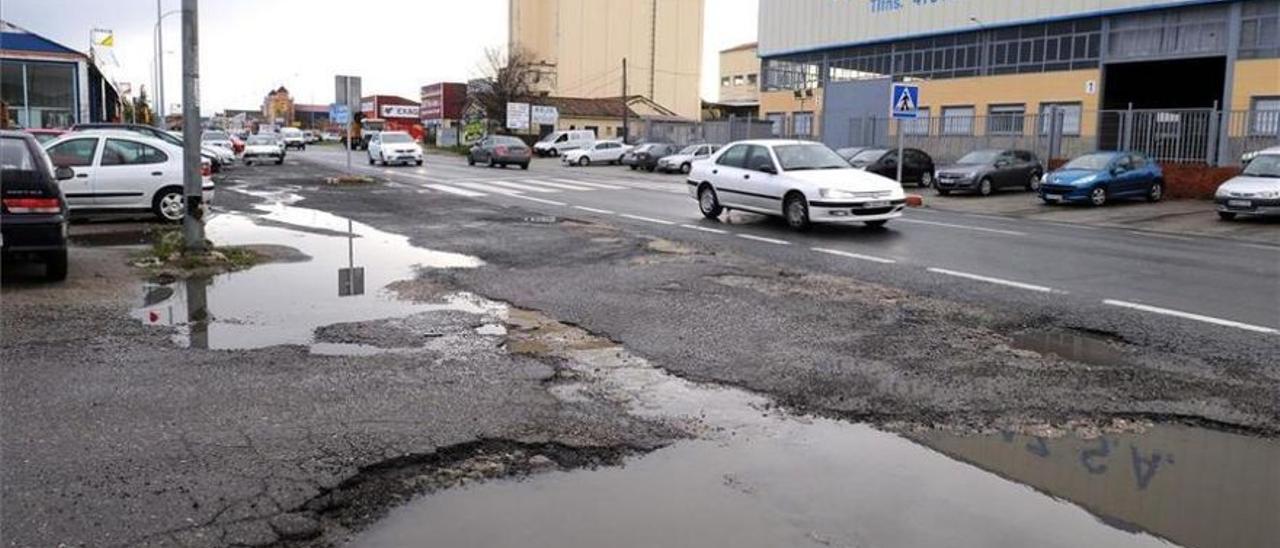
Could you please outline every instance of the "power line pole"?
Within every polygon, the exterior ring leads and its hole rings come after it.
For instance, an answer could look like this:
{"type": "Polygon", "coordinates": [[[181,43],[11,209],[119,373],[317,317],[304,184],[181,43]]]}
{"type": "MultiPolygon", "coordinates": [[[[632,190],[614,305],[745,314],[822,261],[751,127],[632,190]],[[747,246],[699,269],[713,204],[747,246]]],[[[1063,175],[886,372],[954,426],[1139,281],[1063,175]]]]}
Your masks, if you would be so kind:
{"type": "Polygon", "coordinates": [[[182,0],[183,134],[183,179],[185,212],[183,226],[185,249],[189,252],[205,252],[205,235],[202,215],[202,174],[200,102],[199,79],[198,0],[182,0]]]}
{"type": "Polygon", "coordinates": [[[627,74],[627,57],[622,58],[622,93],[623,129],[623,143],[627,144],[630,136],[629,127],[628,87],[627,74]]]}
{"type": "Polygon", "coordinates": [[[163,129],[165,128],[165,114],[163,87],[163,41],[162,36],[163,32],[162,25],[162,0],[156,0],[157,13],[157,22],[156,45],[157,47],[155,55],[156,62],[157,84],[155,92],[155,96],[158,114],[157,116],[156,127],[163,129]]]}

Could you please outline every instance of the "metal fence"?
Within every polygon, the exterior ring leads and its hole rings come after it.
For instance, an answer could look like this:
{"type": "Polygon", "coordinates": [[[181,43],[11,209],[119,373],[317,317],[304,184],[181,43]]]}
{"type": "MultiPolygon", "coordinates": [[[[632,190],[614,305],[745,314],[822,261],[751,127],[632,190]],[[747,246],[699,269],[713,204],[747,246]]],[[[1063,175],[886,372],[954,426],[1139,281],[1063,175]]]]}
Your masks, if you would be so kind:
{"type": "MultiPolygon", "coordinates": [[[[901,127],[904,146],[924,150],[939,163],[949,163],[974,150],[998,148],[1026,149],[1044,158],[1070,158],[1096,150],[1131,150],[1143,152],[1159,162],[1196,163],[1212,165],[1237,165],[1244,153],[1280,145],[1280,111],[1222,111],[1210,109],[1152,110],[1107,110],[1095,112],[1050,109],[1043,114],[1009,114],[978,116],[939,116],[903,121],[901,127]]],[[[894,147],[897,143],[898,125],[886,118],[850,118],[844,128],[827,128],[826,142],[840,141],[851,146],[894,147]],[[832,139],[832,131],[848,132],[839,139],[832,139]]]]}
{"type": "Polygon", "coordinates": [[[818,140],[818,135],[787,135],[785,125],[766,119],[731,117],[726,119],[697,122],[665,121],[653,121],[647,120],[637,125],[631,132],[632,142],[645,141],[667,142],[682,146],[703,143],[724,144],[735,141],[751,139],[762,139],[782,137],[818,140]]]}

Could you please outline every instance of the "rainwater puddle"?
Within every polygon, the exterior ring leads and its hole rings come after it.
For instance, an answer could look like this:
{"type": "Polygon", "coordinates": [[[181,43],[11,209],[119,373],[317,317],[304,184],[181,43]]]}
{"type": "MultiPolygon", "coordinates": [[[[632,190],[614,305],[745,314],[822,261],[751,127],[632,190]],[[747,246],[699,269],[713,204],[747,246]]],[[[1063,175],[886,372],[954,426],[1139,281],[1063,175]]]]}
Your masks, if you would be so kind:
{"type": "Polygon", "coordinates": [[[1124,365],[1130,362],[1131,358],[1108,339],[1083,333],[1055,331],[1032,331],[1013,336],[1013,348],[1034,351],[1044,355],[1055,355],[1064,359],[1093,365],[1106,366],[1124,365]]]}
{"type": "Polygon", "coordinates": [[[791,415],[770,407],[767,399],[738,390],[690,383],[670,376],[616,347],[574,351],[565,356],[582,383],[554,386],[552,392],[565,401],[593,398],[618,402],[637,415],[680,423],[698,438],[629,460],[624,467],[541,474],[522,479],[494,481],[425,496],[393,512],[349,544],[362,547],[437,546],[483,546],[489,548],[662,547],[840,547],[1145,546],[1248,547],[1270,545],[1280,536],[1280,443],[1242,436],[1175,426],[1154,427],[1141,434],[1106,434],[1089,440],[1071,436],[1050,439],[1010,434],[970,436],[932,432],[902,436],[859,424],[791,415]]]}
{"type": "MultiPolygon", "coordinates": [[[[384,288],[392,282],[414,278],[416,268],[474,268],[483,263],[475,257],[416,248],[402,237],[320,211],[290,206],[283,201],[260,207],[261,213],[252,217],[227,213],[211,219],[206,228],[211,239],[222,245],[266,244],[294,248],[311,258],[301,262],[263,264],[248,270],[145,287],[142,305],[131,314],[146,324],[178,327],[175,338],[180,345],[214,349],[247,349],[289,344],[312,345],[314,329],[326,325],[401,317],[428,311],[450,310],[481,314],[495,312],[497,306],[466,295],[451,295],[443,303],[423,304],[400,300],[384,288]]],[[[323,344],[312,347],[316,353],[373,354],[373,349],[356,345],[323,344]]]]}

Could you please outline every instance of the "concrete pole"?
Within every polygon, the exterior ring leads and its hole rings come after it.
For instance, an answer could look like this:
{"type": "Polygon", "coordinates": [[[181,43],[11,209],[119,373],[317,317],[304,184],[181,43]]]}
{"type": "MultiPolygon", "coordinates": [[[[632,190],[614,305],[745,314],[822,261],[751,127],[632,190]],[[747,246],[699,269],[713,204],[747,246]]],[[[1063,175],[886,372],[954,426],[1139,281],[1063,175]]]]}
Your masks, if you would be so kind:
{"type": "Polygon", "coordinates": [[[156,0],[157,14],[157,22],[156,43],[157,47],[155,55],[157,78],[157,85],[155,91],[155,97],[157,108],[156,119],[157,117],[156,127],[162,129],[166,129],[164,96],[163,91],[164,82],[163,67],[163,48],[162,9],[161,0],[156,0]]]}
{"type": "Polygon", "coordinates": [[[183,221],[184,242],[187,252],[201,252],[205,250],[205,241],[202,204],[202,172],[199,76],[198,0],[182,0],[183,127],[184,159],[183,177],[186,214],[183,221]]]}

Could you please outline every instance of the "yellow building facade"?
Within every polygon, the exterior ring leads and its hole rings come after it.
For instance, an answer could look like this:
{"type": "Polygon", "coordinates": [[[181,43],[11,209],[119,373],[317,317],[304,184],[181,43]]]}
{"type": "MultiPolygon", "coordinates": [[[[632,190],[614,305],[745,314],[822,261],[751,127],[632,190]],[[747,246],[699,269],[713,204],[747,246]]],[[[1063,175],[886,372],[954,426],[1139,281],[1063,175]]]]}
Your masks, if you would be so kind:
{"type": "Polygon", "coordinates": [[[737,105],[759,104],[760,98],[759,85],[760,63],[755,42],[727,49],[721,51],[719,57],[719,101],[726,104],[737,105]]]}
{"type": "Polygon", "coordinates": [[[701,110],[700,86],[704,6],[703,0],[509,0],[509,47],[528,53],[536,64],[539,75],[533,84],[536,91],[551,96],[593,98],[623,96],[623,58],[627,60],[627,95],[643,96],[689,119],[699,119],[701,110]]]}

